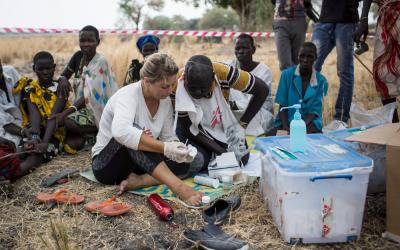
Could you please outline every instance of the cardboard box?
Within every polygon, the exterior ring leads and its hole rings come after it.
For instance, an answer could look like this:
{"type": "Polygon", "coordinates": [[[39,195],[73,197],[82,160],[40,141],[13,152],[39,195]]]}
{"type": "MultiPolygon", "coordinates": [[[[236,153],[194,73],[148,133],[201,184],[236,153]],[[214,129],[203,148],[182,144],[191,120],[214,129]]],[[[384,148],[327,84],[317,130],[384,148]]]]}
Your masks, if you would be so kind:
{"type": "Polygon", "coordinates": [[[355,141],[367,143],[372,143],[386,145],[386,219],[386,231],[383,236],[400,243],[400,123],[391,123],[372,128],[358,134],[353,135],[347,138],[348,141],[355,141]]]}

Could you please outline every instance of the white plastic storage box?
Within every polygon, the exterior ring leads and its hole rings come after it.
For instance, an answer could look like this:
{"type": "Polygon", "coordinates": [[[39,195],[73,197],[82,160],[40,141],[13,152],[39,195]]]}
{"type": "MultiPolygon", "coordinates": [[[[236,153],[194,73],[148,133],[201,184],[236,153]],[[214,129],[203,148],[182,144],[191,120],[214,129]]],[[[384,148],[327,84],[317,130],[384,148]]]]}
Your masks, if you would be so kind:
{"type": "Polygon", "coordinates": [[[305,153],[290,153],[289,136],[258,138],[254,141],[257,149],[263,153],[262,160],[262,171],[260,183],[260,190],[271,212],[275,223],[285,241],[292,243],[302,242],[309,243],[347,242],[356,240],[360,234],[369,175],[373,166],[373,161],[369,158],[359,154],[351,148],[337,143],[333,140],[321,134],[307,135],[307,140],[305,153]]]}

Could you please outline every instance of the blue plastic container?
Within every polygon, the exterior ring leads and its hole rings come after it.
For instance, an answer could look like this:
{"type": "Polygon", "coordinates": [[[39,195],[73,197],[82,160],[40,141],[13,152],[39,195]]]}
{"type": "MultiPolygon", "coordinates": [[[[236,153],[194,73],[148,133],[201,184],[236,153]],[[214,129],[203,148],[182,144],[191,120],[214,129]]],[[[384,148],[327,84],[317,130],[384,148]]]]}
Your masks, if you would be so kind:
{"type": "Polygon", "coordinates": [[[373,166],[373,161],[369,158],[358,153],[343,143],[339,143],[323,134],[312,134],[307,136],[306,148],[304,153],[290,152],[290,141],[289,136],[257,138],[254,142],[256,148],[263,153],[262,159],[262,167],[260,183],[260,191],[269,208],[274,222],[280,232],[282,237],[286,242],[321,243],[346,242],[355,240],[360,236],[365,200],[369,177],[373,166]]]}
{"type": "Polygon", "coordinates": [[[255,148],[265,154],[269,150],[274,159],[283,170],[290,172],[326,172],[346,169],[349,168],[356,168],[371,167],[373,163],[371,159],[358,153],[353,149],[343,143],[340,143],[322,134],[308,134],[306,147],[304,153],[290,151],[290,141],[289,136],[269,137],[264,137],[256,138],[254,142],[255,148]]]}

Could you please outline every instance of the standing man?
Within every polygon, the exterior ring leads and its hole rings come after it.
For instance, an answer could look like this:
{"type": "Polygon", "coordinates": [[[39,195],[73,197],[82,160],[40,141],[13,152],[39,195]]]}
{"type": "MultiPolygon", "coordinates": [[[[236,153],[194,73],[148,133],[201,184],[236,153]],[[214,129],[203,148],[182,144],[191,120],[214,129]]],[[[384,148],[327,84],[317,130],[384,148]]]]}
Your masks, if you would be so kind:
{"type": "Polygon", "coordinates": [[[287,68],[298,64],[298,54],[301,46],[304,42],[307,28],[306,15],[316,23],[317,18],[312,11],[312,7],[311,0],[270,0],[275,6],[275,10],[273,22],[273,27],[275,35],[275,40],[280,67],[281,71],[287,68]]]}
{"type": "Polygon", "coordinates": [[[335,107],[334,121],[326,127],[333,131],[340,127],[347,127],[348,118],[350,118],[349,113],[352,99],[354,84],[353,44],[353,36],[357,24],[359,20],[357,8],[359,0],[323,0],[319,22],[315,24],[312,39],[313,43],[317,46],[317,52],[318,56],[314,66],[317,71],[321,71],[322,66],[326,58],[336,45],[337,54],[337,70],[340,81],[340,85],[335,107]]]}

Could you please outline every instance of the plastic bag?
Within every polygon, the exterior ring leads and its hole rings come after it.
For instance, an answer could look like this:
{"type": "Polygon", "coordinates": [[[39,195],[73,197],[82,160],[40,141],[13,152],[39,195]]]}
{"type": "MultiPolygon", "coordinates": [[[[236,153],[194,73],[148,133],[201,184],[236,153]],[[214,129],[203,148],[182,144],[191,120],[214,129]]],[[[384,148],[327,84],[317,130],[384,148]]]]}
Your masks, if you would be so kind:
{"type": "Polygon", "coordinates": [[[397,104],[398,103],[394,102],[378,108],[370,110],[366,110],[360,104],[352,103],[350,110],[350,115],[352,127],[357,127],[375,125],[379,125],[393,122],[392,121],[393,115],[397,104]]]}
{"type": "MultiPolygon", "coordinates": [[[[364,155],[368,156],[374,160],[374,166],[373,171],[370,175],[370,178],[368,186],[368,193],[376,193],[385,192],[386,188],[386,146],[368,143],[359,143],[359,147],[357,151],[364,155]]],[[[369,110],[365,110],[361,105],[352,103],[350,111],[350,115],[352,124],[353,127],[357,127],[386,124],[387,123],[391,123],[393,116],[397,103],[393,102],[379,108],[369,110]]]]}

